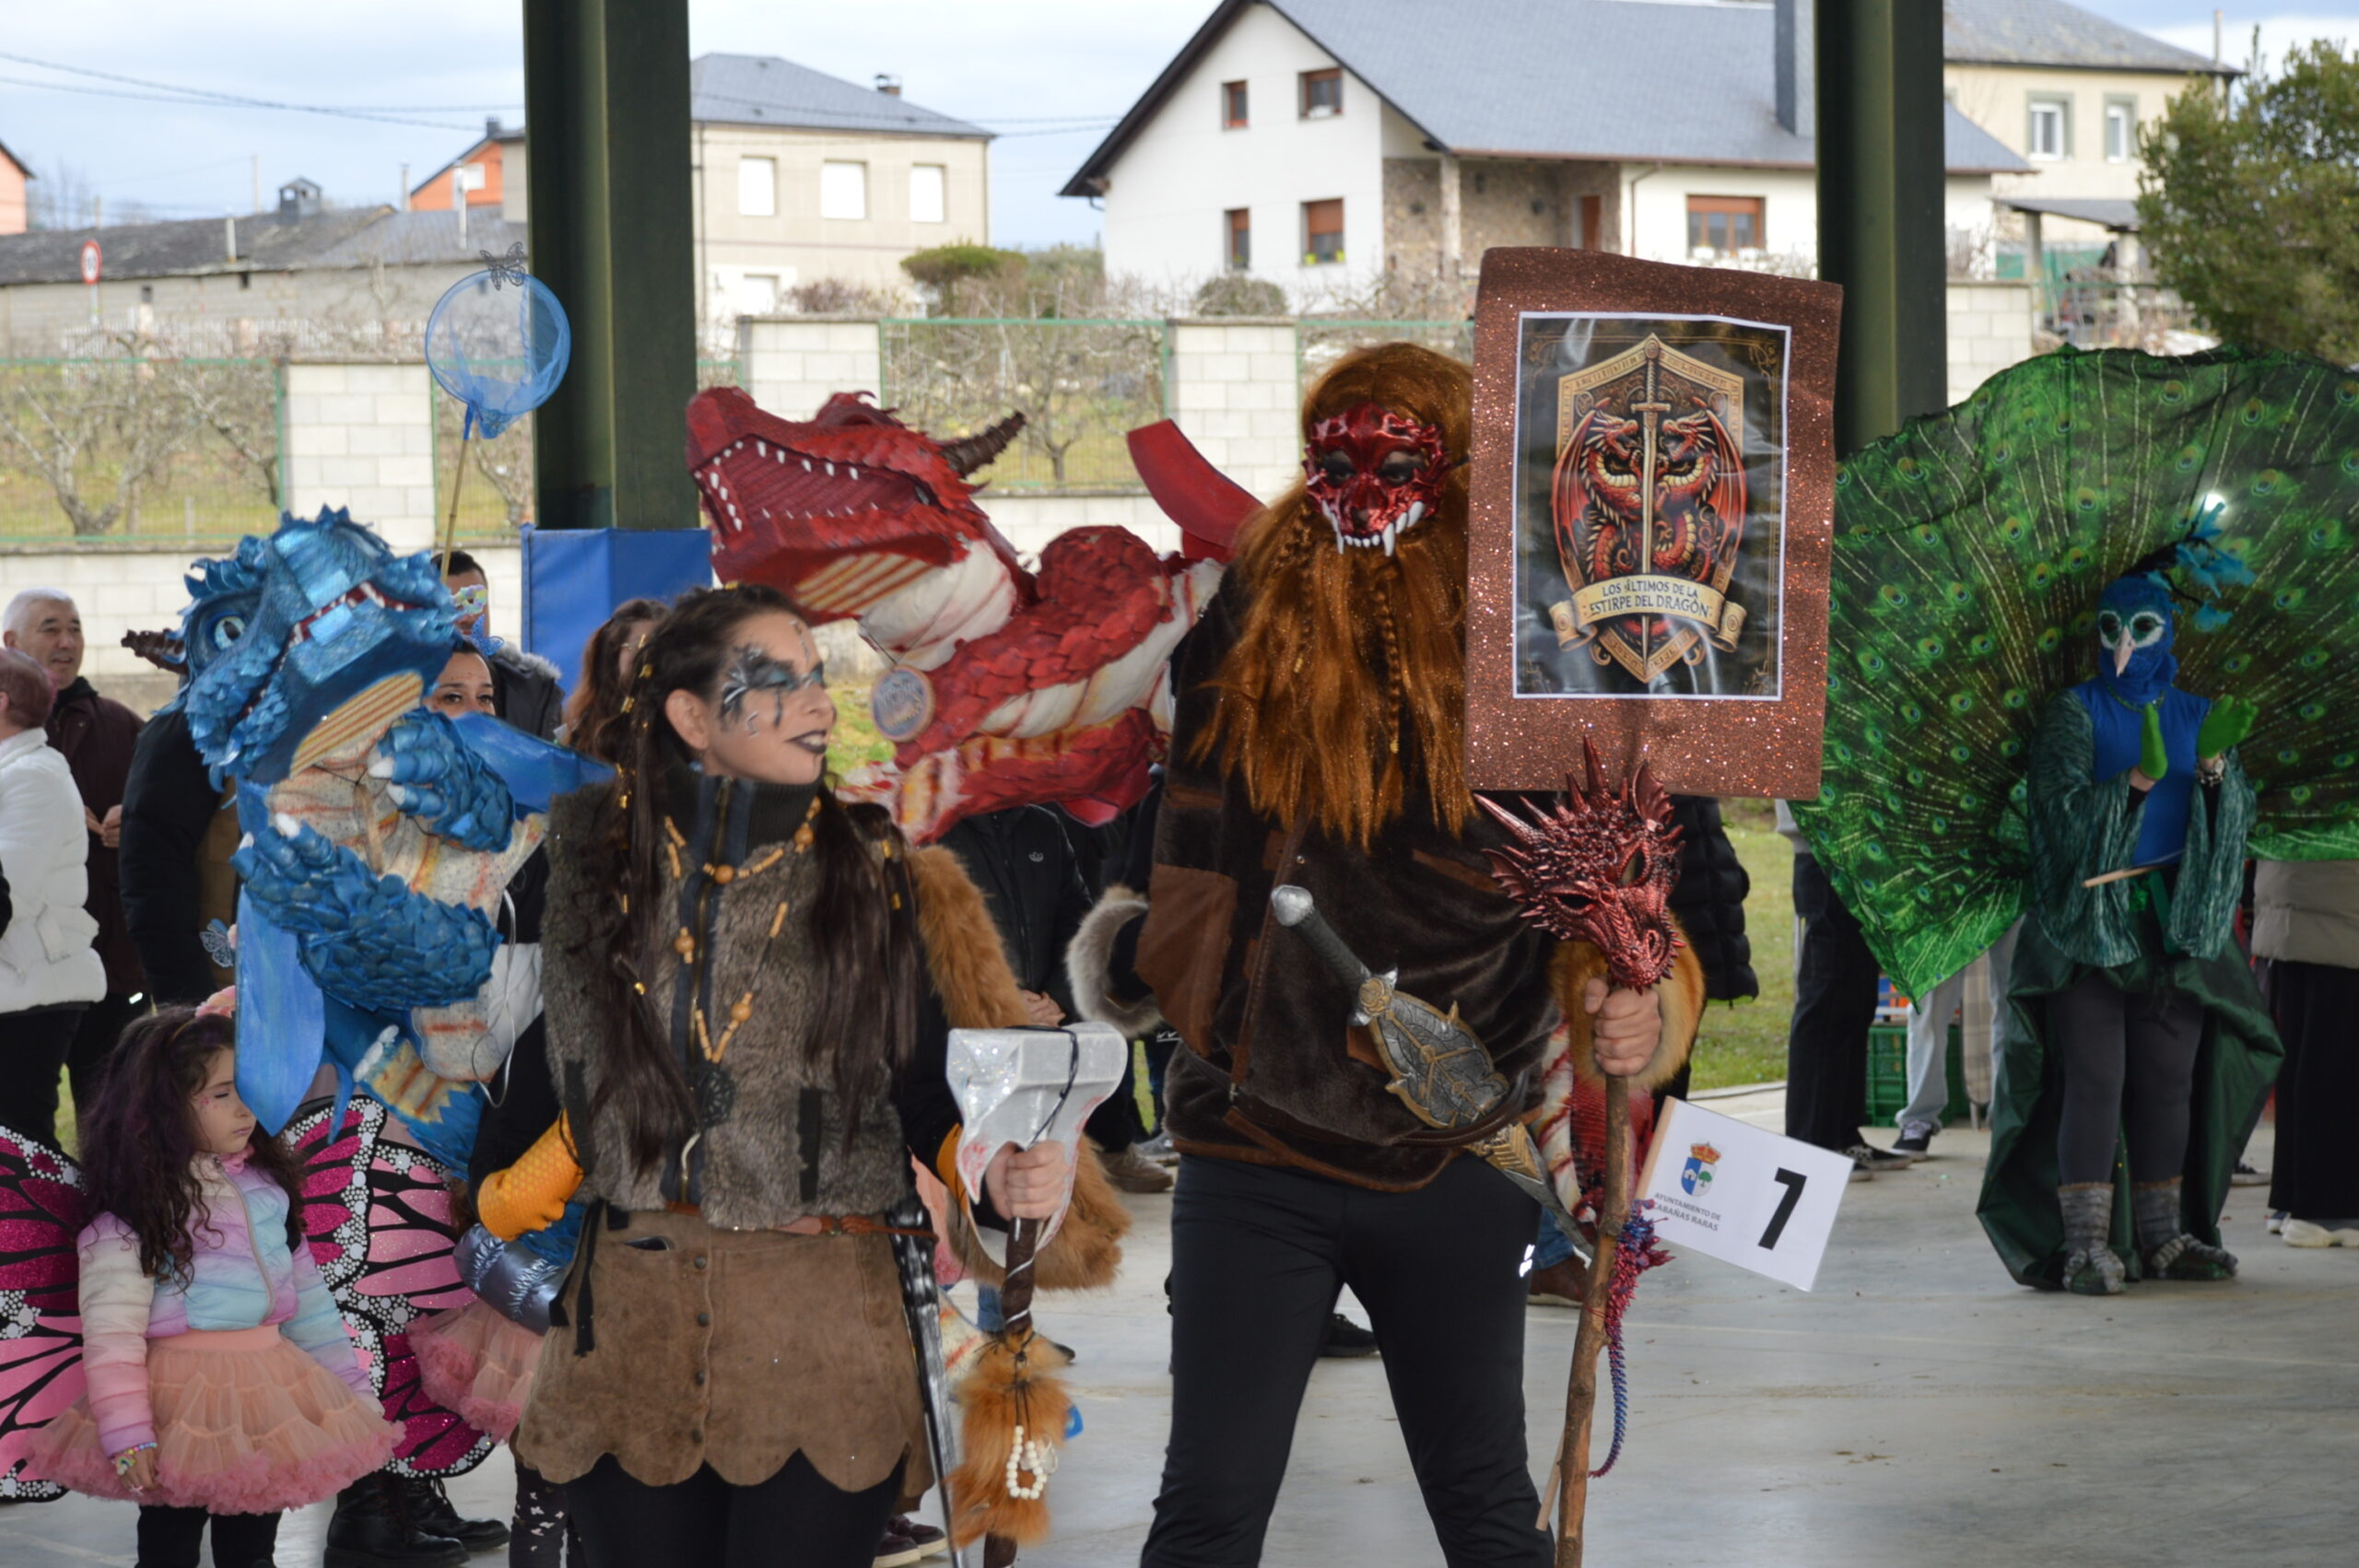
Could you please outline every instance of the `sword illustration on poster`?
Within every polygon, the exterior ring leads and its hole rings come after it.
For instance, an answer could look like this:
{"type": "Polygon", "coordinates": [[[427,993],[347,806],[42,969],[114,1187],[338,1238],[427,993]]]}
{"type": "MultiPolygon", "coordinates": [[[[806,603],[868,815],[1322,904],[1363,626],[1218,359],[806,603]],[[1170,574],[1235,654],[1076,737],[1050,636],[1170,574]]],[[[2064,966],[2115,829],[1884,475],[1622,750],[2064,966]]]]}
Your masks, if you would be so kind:
{"type": "Polygon", "coordinates": [[[1778,699],[1783,694],[1780,661],[1786,496],[1788,326],[1715,316],[1526,311],[1520,317],[1515,451],[1516,696],[1778,699]]]}

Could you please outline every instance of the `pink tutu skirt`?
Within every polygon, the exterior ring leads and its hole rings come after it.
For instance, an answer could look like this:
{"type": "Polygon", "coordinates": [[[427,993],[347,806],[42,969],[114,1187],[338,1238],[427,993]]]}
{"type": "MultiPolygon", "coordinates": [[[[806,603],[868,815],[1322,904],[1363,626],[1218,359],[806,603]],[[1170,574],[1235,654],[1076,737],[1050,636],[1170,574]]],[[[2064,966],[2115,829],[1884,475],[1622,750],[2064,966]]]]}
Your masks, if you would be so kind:
{"type": "Polygon", "coordinates": [[[420,1383],[429,1398],[499,1441],[507,1441],[521,1420],[542,1350],[544,1336],[516,1324],[479,1299],[424,1319],[409,1328],[409,1342],[419,1367],[420,1383]]]}
{"type": "Polygon", "coordinates": [[[391,1458],[401,1433],[378,1410],[290,1342],[273,1326],[246,1330],[195,1332],[149,1340],[147,1351],[149,1397],[158,1440],[156,1488],[135,1494],[116,1472],[84,1398],[34,1437],[24,1473],[91,1495],[142,1504],[200,1507],[216,1514],[276,1512],[326,1499],[391,1458]]]}

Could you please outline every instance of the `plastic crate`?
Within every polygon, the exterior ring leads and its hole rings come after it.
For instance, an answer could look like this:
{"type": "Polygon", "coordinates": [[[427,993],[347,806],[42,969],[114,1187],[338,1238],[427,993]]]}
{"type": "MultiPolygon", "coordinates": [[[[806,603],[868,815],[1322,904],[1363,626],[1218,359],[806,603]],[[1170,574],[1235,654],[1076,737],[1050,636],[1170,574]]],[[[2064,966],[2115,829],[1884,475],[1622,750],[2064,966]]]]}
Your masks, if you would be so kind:
{"type": "MultiPolygon", "coordinates": [[[[1870,1028],[1866,1091],[1867,1124],[1878,1127],[1894,1127],[1907,1103],[1907,1032],[1905,1023],[1877,1024],[1870,1028]]],[[[1954,1124],[1967,1117],[1969,1102],[1964,1083],[1962,1028],[1954,1022],[1949,1027],[1945,1066],[1948,1104],[1945,1120],[1954,1124]]]]}

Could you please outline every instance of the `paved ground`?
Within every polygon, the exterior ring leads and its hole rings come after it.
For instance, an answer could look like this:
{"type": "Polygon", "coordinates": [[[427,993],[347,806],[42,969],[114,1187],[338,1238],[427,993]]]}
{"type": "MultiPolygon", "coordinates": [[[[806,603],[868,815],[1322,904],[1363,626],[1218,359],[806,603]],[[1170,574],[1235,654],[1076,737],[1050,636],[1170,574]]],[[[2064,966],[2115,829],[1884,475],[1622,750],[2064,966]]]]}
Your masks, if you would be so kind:
{"type": "MultiPolygon", "coordinates": [[[[1816,1292],[1805,1295],[1698,1258],[1648,1276],[1631,1318],[1632,1440],[1620,1469],[1592,1490],[1590,1562],[1609,1568],[1740,1562],[1755,1568],[1982,1568],[2057,1561],[2135,1564],[2139,1568],[2349,1564],[2359,1550],[2359,1252],[2292,1250],[2262,1233],[2260,1192],[2241,1189],[2231,1201],[2227,1241],[2245,1260],[2244,1279],[2227,1286],[2142,1286],[2114,1302],[2037,1294],[2010,1283],[1971,1217],[1986,1139],[1960,1129],[1942,1135],[1932,1162],[1851,1188],[1816,1292]]],[[[1106,1568],[1133,1561],[1150,1513],[1169,1403],[1160,1281],[1166,1268],[1168,1199],[1143,1199],[1122,1286],[1104,1296],[1043,1302],[1042,1325],[1082,1352],[1074,1381],[1088,1430],[1069,1449],[1055,1485],[1058,1539],[1023,1560],[1038,1568],[1106,1568]]],[[[1439,1562],[1391,1422],[1379,1363],[1326,1363],[1314,1378],[1264,1562],[1273,1568],[1421,1568],[1439,1562]]],[[[72,1499],[0,1512],[0,1562],[14,1568],[129,1562],[130,1510],[72,1499]]],[[[1532,1452],[1553,1448],[1572,1336],[1571,1313],[1536,1309],[1529,1319],[1532,1452]]],[[[277,1561],[286,1568],[316,1563],[324,1508],[290,1516],[277,1561]]],[[[452,1489],[471,1512],[504,1511],[510,1481],[499,1460],[452,1489]]],[[[1714,1108],[1777,1126],[1779,1097],[1773,1092],[1716,1102],[1714,1108]]]]}

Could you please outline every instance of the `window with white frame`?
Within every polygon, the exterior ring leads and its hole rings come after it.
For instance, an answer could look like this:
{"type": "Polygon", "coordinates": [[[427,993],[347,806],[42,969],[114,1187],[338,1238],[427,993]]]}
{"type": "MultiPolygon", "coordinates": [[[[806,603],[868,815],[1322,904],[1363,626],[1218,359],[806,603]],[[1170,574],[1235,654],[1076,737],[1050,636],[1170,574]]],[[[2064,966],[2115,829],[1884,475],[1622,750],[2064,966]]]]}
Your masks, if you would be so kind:
{"type": "Polygon", "coordinates": [[[2069,98],[2052,97],[2035,97],[2029,100],[2025,155],[2033,160],[2054,161],[2067,159],[2071,156],[2071,101],[2069,98]]]}
{"type": "Polygon", "coordinates": [[[744,308],[751,314],[768,314],[777,310],[780,293],[780,275],[749,273],[743,275],[740,294],[744,308]]]}
{"type": "Polygon", "coordinates": [[[745,157],[740,158],[738,166],[738,191],[739,211],[742,216],[772,216],[777,215],[777,159],[768,157],[745,157]]]}
{"type": "Polygon", "coordinates": [[[912,167],[910,189],[910,216],[911,221],[921,223],[942,223],[946,221],[946,166],[919,164],[912,167]]]}
{"type": "Polygon", "coordinates": [[[868,216],[866,163],[846,161],[827,161],[822,163],[820,183],[820,209],[823,219],[864,220],[868,216]]]}
{"type": "Polygon", "coordinates": [[[2121,163],[2129,161],[2135,153],[2136,104],[2134,99],[2117,98],[2108,99],[2105,107],[2105,155],[2107,162],[2121,163]]]}

